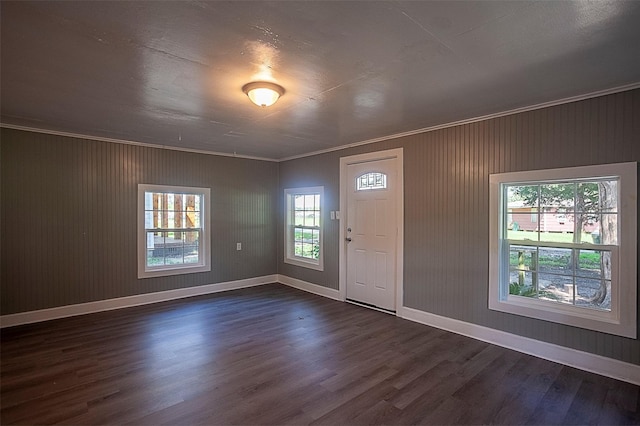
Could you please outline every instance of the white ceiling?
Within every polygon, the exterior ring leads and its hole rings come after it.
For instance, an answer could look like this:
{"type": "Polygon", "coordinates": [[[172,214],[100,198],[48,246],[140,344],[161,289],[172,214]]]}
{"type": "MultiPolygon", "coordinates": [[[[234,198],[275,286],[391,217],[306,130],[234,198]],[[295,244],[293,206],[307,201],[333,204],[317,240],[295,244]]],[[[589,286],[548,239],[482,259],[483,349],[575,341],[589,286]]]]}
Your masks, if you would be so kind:
{"type": "Polygon", "coordinates": [[[284,158],[619,87],[635,86],[640,82],[640,1],[494,1],[418,2],[406,1],[354,2],[57,2],[1,1],[1,120],[3,124],[198,150],[274,159],[284,158]],[[241,90],[244,84],[261,78],[284,85],[286,94],[271,108],[253,106],[241,90]]]}

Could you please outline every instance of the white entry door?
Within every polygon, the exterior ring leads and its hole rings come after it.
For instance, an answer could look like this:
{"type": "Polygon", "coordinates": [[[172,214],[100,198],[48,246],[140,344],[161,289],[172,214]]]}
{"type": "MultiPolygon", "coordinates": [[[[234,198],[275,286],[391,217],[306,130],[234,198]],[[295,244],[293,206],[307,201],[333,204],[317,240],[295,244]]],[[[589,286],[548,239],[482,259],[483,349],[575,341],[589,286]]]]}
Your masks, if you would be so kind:
{"type": "Polygon", "coordinates": [[[346,196],[346,218],[345,229],[346,259],[346,298],[357,302],[361,302],[390,311],[396,311],[398,215],[397,209],[398,175],[397,158],[385,159],[347,165],[346,196]]]}

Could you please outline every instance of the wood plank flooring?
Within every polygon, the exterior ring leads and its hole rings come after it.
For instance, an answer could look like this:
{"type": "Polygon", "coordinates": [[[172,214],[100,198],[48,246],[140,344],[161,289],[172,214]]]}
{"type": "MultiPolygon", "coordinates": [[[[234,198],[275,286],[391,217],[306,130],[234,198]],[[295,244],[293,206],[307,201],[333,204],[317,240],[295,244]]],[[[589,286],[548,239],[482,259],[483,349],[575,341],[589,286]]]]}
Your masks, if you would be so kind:
{"type": "Polygon", "coordinates": [[[1,331],[0,423],[7,424],[331,424],[640,424],[640,390],[637,386],[592,374],[405,320],[387,314],[309,294],[277,284],[263,286],[5,329],[1,331]]]}

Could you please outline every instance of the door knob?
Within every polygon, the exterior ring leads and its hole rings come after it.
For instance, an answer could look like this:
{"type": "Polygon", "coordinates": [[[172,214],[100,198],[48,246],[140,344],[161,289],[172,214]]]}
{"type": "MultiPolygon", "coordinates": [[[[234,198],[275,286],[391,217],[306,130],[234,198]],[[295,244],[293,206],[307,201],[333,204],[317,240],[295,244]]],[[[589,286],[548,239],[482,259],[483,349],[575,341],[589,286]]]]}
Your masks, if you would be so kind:
{"type": "Polygon", "coordinates": [[[348,242],[351,242],[352,240],[352,238],[350,237],[348,237],[344,239],[348,242]]]}

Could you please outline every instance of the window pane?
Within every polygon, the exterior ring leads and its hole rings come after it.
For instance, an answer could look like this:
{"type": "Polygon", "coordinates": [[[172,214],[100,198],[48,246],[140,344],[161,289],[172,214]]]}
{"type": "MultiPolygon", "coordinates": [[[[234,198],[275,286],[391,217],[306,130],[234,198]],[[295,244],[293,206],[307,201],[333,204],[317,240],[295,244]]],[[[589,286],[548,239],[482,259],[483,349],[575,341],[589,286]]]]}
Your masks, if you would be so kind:
{"type": "Polygon", "coordinates": [[[190,211],[185,214],[185,221],[183,226],[186,228],[201,228],[200,214],[199,213],[191,212],[190,211]]]}
{"type": "Polygon", "coordinates": [[[303,236],[302,238],[304,242],[312,242],[313,230],[308,229],[304,228],[303,231],[303,236]]]}
{"type": "Polygon", "coordinates": [[[147,266],[183,264],[184,263],[199,263],[199,240],[200,232],[193,232],[158,232],[155,236],[153,232],[147,232],[147,266]]]}
{"type": "Polygon", "coordinates": [[[146,211],[145,214],[145,229],[149,229],[154,228],[153,221],[153,212],[151,211],[146,211]]]}
{"type": "Polygon", "coordinates": [[[574,293],[573,276],[567,276],[543,273],[538,274],[538,299],[568,304],[573,304],[574,293]]]}
{"type": "MultiPolygon", "coordinates": [[[[574,240],[575,217],[571,214],[559,214],[555,212],[550,213],[544,213],[540,214],[539,219],[540,232],[539,237],[540,241],[547,242],[555,242],[568,243],[581,242],[574,240]]],[[[580,234],[581,239],[584,236],[588,238],[588,235],[584,235],[580,234]]]]}
{"type": "Polygon", "coordinates": [[[377,172],[372,172],[360,176],[356,178],[356,190],[383,189],[387,187],[387,182],[386,184],[387,177],[385,174],[377,172]]]}
{"type": "Polygon", "coordinates": [[[573,211],[575,197],[576,183],[564,183],[562,184],[545,184],[540,186],[540,205],[543,207],[553,207],[556,211],[561,212],[573,211]]]}
{"type": "Polygon", "coordinates": [[[312,258],[313,258],[313,244],[305,242],[304,244],[303,242],[303,257],[312,258]]]}
{"type": "Polygon", "coordinates": [[[304,196],[302,195],[295,195],[293,196],[294,202],[294,209],[297,210],[304,210],[304,196]]]}
{"type": "Polygon", "coordinates": [[[576,250],[578,253],[578,263],[576,273],[578,277],[590,278],[599,280],[604,278],[611,279],[611,275],[610,266],[606,268],[607,262],[611,262],[611,253],[607,251],[586,250],[580,249],[582,250],[576,250]]]}
{"type": "Polygon", "coordinates": [[[600,280],[581,278],[576,280],[577,287],[576,300],[576,306],[584,307],[594,309],[598,309],[610,311],[611,309],[611,282],[608,280],[600,280]]]}
{"type": "Polygon", "coordinates": [[[305,225],[305,212],[302,210],[298,211],[295,211],[294,214],[294,224],[297,225],[301,225],[299,226],[305,225]]]}
{"type": "Polygon", "coordinates": [[[155,254],[155,250],[153,249],[148,249],[147,251],[146,262],[147,266],[152,266],[163,265],[164,263],[164,257],[162,256],[156,256],[155,254]]]}
{"type": "Polygon", "coordinates": [[[201,228],[201,212],[199,208],[201,196],[193,194],[154,193],[145,192],[145,209],[150,210],[145,213],[145,226],[148,228],[201,228]]]}
{"type": "Polygon", "coordinates": [[[305,210],[314,210],[315,208],[315,195],[305,195],[304,198],[304,206],[305,210]]]}
{"type": "Polygon", "coordinates": [[[578,184],[578,199],[583,201],[576,207],[579,212],[601,213],[599,212],[613,213],[617,212],[618,198],[618,184],[617,180],[604,180],[606,181],[588,182],[583,182],[578,184]]]}
{"type": "Polygon", "coordinates": [[[509,263],[512,270],[518,270],[522,271],[531,270],[537,270],[537,250],[535,247],[517,246],[510,246],[510,254],[509,263]]]}
{"type": "Polygon", "coordinates": [[[595,244],[618,245],[618,239],[617,231],[618,227],[618,214],[600,214],[591,222],[589,222],[587,228],[590,232],[591,241],[586,241],[595,244]]]}
{"type": "Polygon", "coordinates": [[[316,213],[313,211],[309,211],[311,212],[307,212],[305,216],[305,221],[304,225],[307,226],[312,227],[316,226],[316,213]]]}
{"type": "Polygon", "coordinates": [[[199,238],[200,232],[196,232],[190,231],[192,232],[183,232],[183,236],[185,244],[190,245],[199,245],[199,238]]]}
{"type": "Polygon", "coordinates": [[[152,210],[153,208],[153,193],[151,192],[145,192],[144,195],[144,209],[147,210],[152,210]]]}
{"type": "Polygon", "coordinates": [[[558,274],[569,275],[569,276],[573,275],[573,258],[572,249],[551,248],[543,247],[539,247],[538,270],[541,272],[546,272],[558,274]]]}
{"type": "Polygon", "coordinates": [[[164,202],[165,198],[163,193],[153,193],[153,198],[152,196],[153,202],[153,209],[159,209],[157,210],[167,209],[167,207],[164,202]]]}
{"type": "Polygon", "coordinates": [[[509,294],[514,295],[526,297],[536,297],[536,289],[534,283],[534,273],[528,271],[524,272],[515,271],[511,270],[509,278],[509,294]]]}
{"type": "Polygon", "coordinates": [[[199,246],[196,244],[185,244],[184,249],[184,263],[198,263],[199,259],[199,246]]]}
{"type": "Polygon", "coordinates": [[[157,233],[157,235],[153,232],[146,232],[146,241],[147,251],[146,262],[147,266],[164,265],[164,233],[157,233]]]}
{"type": "Polygon", "coordinates": [[[319,259],[319,246],[320,232],[318,229],[300,228],[294,228],[294,255],[311,259],[319,259]]]}
{"type": "Polygon", "coordinates": [[[155,233],[151,232],[147,232],[147,266],[152,266],[163,265],[165,262],[165,245],[166,233],[162,232],[155,233]]]}
{"type": "Polygon", "coordinates": [[[576,212],[595,212],[599,211],[600,204],[599,199],[599,191],[597,182],[581,182],[577,184],[577,189],[576,196],[577,194],[576,212]]]}
{"type": "Polygon", "coordinates": [[[529,208],[538,207],[539,185],[510,185],[506,187],[507,205],[508,209],[515,208],[529,208]]]}
{"type": "Polygon", "coordinates": [[[165,240],[164,252],[165,254],[165,264],[171,264],[182,263],[182,254],[183,242],[180,233],[167,233],[167,237],[165,240]]]}
{"type": "Polygon", "coordinates": [[[302,217],[302,221],[301,225],[306,227],[310,225],[310,222],[312,225],[313,220],[311,217],[311,223],[309,220],[309,213],[306,211],[302,212],[301,211],[302,217]]]}
{"type": "Polygon", "coordinates": [[[527,234],[517,234],[517,232],[527,232],[531,233],[528,237],[528,239],[537,240],[537,235],[534,233],[538,231],[538,212],[531,208],[515,208],[508,211],[508,221],[507,226],[509,231],[513,231],[515,232],[514,236],[518,239],[524,239],[527,234]]]}

